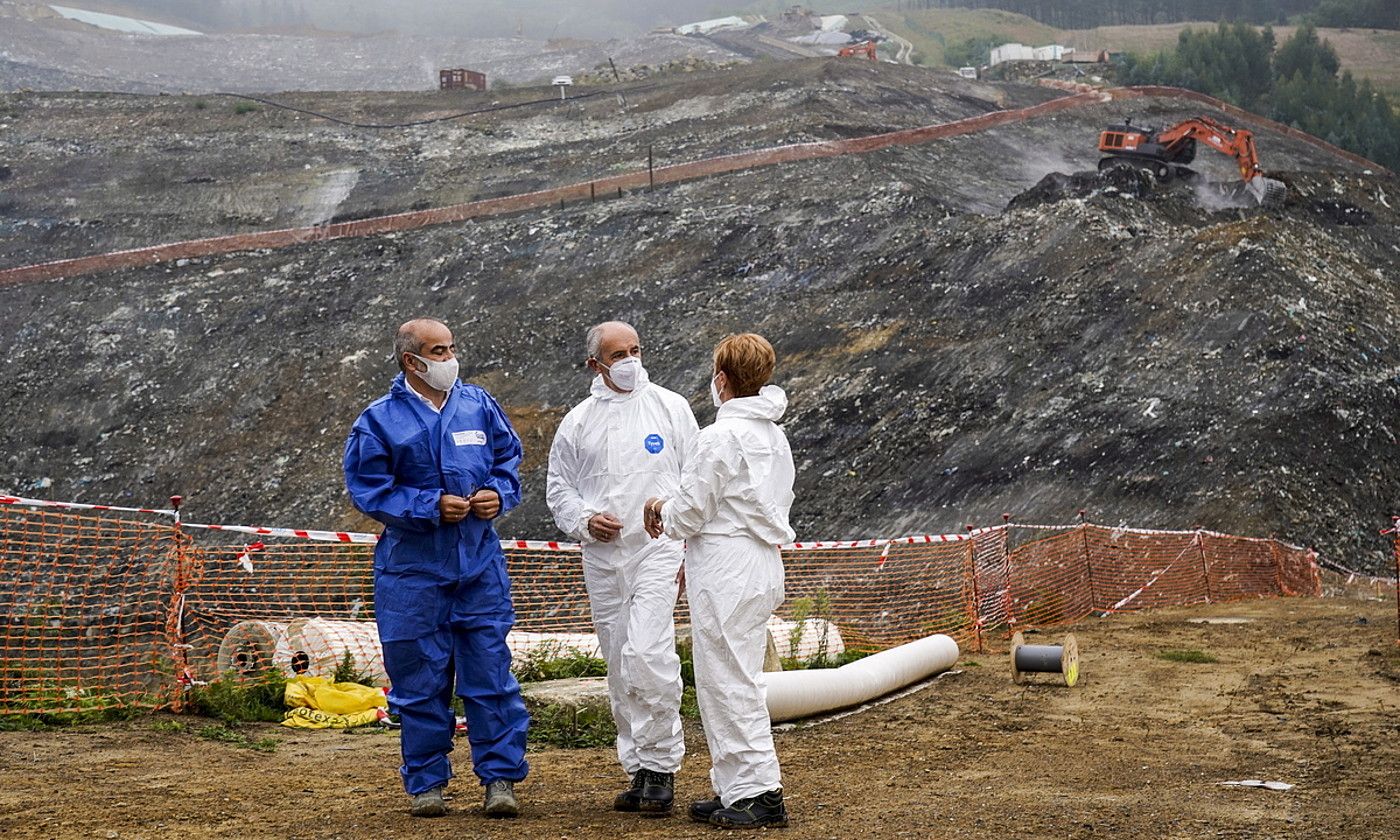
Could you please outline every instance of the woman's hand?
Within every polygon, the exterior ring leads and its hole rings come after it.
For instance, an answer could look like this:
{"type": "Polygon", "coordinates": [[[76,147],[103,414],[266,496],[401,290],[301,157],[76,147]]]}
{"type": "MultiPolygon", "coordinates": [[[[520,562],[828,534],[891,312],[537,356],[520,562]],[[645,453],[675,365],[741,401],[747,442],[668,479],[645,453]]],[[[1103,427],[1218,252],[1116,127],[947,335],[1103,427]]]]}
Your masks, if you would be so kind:
{"type": "Polygon", "coordinates": [[[651,497],[644,505],[643,517],[645,530],[652,539],[661,537],[664,530],[661,513],[665,500],[658,497],[651,497]]]}

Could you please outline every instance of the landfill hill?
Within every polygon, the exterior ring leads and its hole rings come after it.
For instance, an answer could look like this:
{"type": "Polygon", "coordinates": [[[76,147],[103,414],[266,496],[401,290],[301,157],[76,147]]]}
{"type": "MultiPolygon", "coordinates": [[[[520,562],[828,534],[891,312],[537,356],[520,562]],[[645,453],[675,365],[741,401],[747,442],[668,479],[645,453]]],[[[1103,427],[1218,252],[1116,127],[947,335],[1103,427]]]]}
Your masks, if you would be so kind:
{"type": "MultiPolygon", "coordinates": [[[[965,523],[1072,521],[1081,507],[1097,522],[1277,535],[1318,547],[1332,561],[1378,570],[1388,562],[1376,530],[1400,507],[1400,291],[1396,180],[1255,124],[1265,167],[1291,187],[1286,205],[1270,209],[1223,207],[1216,194],[1093,175],[1098,129],[1128,114],[1159,124],[1198,114],[1233,121],[1189,101],[1161,98],[1095,105],[952,139],[710,177],[599,201],[390,235],[334,241],[1,288],[0,343],[9,362],[0,380],[0,489],[52,498],[149,504],[181,492],[194,519],[307,527],[370,527],[347,505],[338,468],[347,427],[392,375],[389,335],[407,316],[435,313],[455,327],[466,377],[491,389],[506,405],[526,444],[525,504],[500,524],[507,537],[555,537],[543,500],[545,458],[556,423],[587,390],[580,343],[589,323],[618,316],[640,327],[653,380],[689,396],[702,425],[709,420],[708,349],[727,332],[755,329],[773,339],[791,406],[785,423],[799,466],[794,525],[805,540],[960,530],[965,523]]],[[[644,166],[648,149],[666,163],[797,141],[852,137],[1034,104],[1063,94],[1038,87],[978,83],[918,68],[831,59],[756,64],[668,78],[557,107],[530,106],[415,128],[359,131],[268,106],[241,114],[225,99],[49,94],[0,97],[5,187],[0,266],[319,218],[351,218],[568,183],[644,166]]],[[[426,94],[298,94],[297,105],[384,124],[446,113],[456,107],[426,94]]],[[[1230,180],[1234,164],[1204,151],[1195,166],[1209,179],[1230,180]]]]}

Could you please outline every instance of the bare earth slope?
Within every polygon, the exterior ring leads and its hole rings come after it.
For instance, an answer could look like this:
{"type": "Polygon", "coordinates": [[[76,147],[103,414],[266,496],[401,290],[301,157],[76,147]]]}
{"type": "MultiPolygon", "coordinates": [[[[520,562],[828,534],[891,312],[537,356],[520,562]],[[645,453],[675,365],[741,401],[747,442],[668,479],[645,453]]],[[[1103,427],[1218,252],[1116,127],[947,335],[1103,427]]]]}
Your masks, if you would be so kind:
{"type": "MultiPolygon", "coordinates": [[[[391,329],[418,312],[438,313],[456,328],[466,374],[504,400],[527,444],[526,503],[501,526],[512,537],[554,535],[543,501],[543,463],[555,424],[588,385],[580,369],[583,328],[605,317],[625,317],[641,327],[653,379],[691,397],[704,424],[708,347],[727,332],[753,328],[774,338],[792,405],[785,423],[800,465],[795,527],[806,538],[944,531],[1011,512],[1023,521],[1070,519],[1082,507],[1100,521],[1278,534],[1317,545],[1332,559],[1378,568],[1386,562],[1374,529],[1400,506],[1400,289],[1395,179],[1366,173],[1307,144],[1261,131],[1265,162],[1292,186],[1288,205],[1274,210],[1203,210],[1188,190],[1151,191],[1139,198],[1091,177],[1067,188],[1035,187],[1046,172],[1093,169],[1095,132],[1126,109],[1121,102],[926,145],[735,173],[585,205],[369,239],[340,241],[0,290],[0,344],[11,361],[0,378],[0,487],[47,496],[150,503],[180,491],[198,519],[240,519],[309,526],[367,526],[349,511],[338,477],[341,442],[356,413],[387,386],[391,329]]],[[[9,113],[21,136],[45,135],[48,151],[16,145],[12,220],[48,204],[71,221],[44,232],[12,223],[3,240],[10,264],[212,232],[259,227],[254,218],[405,209],[417,200],[584,180],[591,171],[635,168],[649,144],[679,161],[789,140],[850,136],[966,116],[1046,98],[1042,89],[962,84],[923,70],[853,62],[796,61],[668,81],[602,111],[500,112],[478,126],[483,152],[449,141],[461,127],[369,135],[264,111],[244,116],[162,100],[49,97],[9,113]],[[202,177],[233,193],[248,187],[247,215],[219,227],[218,193],[202,177]],[[124,211],[117,181],[136,170],[152,200],[124,211]],[[343,174],[286,199],[296,166],[343,174]]],[[[1159,123],[1199,112],[1189,103],[1145,99],[1132,110],[1159,123]]],[[[353,106],[365,118],[426,112],[412,99],[353,106]]],[[[1224,178],[1232,167],[1202,156],[1198,169],[1224,178]]]]}

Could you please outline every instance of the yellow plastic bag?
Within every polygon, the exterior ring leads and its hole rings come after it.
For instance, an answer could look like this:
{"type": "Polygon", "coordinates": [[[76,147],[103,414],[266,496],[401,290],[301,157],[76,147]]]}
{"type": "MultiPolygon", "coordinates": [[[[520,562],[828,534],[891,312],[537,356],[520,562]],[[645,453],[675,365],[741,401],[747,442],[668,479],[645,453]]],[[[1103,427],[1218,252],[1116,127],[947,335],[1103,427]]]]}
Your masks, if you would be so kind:
{"type": "Polygon", "coordinates": [[[387,699],[380,689],[353,683],[333,683],[323,677],[301,676],[287,681],[283,699],[290,708],[283,722],[284,725],[301,728],[348,728],[372,723],[378,719],[379,710],[387,707],[387,699]]]}
{"type": "Polygon", "coordinates": [[[341,729],[355,728],[376,722],[380,714],[378,707],[350,715],[338,715],[304,707],[288,710],[281,725],[293,728],[316,729],[336,728],[341,729]]]}

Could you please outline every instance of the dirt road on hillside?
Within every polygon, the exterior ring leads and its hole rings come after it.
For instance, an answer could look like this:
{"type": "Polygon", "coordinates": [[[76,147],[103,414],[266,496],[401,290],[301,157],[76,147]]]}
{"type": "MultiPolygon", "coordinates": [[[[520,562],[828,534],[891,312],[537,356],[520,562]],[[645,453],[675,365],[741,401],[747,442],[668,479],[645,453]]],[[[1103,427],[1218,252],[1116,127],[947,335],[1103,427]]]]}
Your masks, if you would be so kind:
{"type": "MultiPolygon", "coordinates": [[[[920,837],[1373,838],[1400,836],[1395,770],[1400,764],[1400,673],[1393,602],[1313,598],[1229,604],[1112,618],[1075,627],[1085,657],[1080,687],[1013,686],[1004,657],[969,656],[949,675],[922,691],[869,712],[777,735],[793,822],[782,838],[920,837]],[[1165,649],[1200,650],[1220,660],[1214,664],[1186,664],[1157,657],[1165,649]],[[1222,780],[1279,780],[1297,785],[1289,792],[1219,786],[1222,780]]],[[[161,717],[101,728],[0,733],[0,834],[8,838],[518,838],[708,837],[712,830],[678,818],[648,821],[607,810],[623,778],[608,750],[542,750],[532,753],[533,776],[519,788],[526,811],[515,823],[487,822],[478,812],[477,786],[459,778],[451,815],[438,821],[411,820],[396,782],[397,738],[386,733],[346,734],[295,732],[270,725],[249,728],[252,738],[277,737],[277,751],[266,755],[197,738],[203,719],[161,717]]],[[[706,794],[704,741],[699,728],[688,724],[689,758],[678,780],[683,800],[706,794]]]]}

